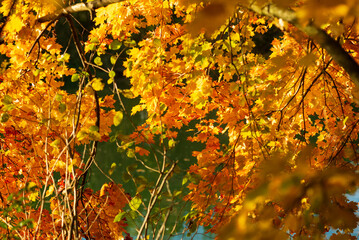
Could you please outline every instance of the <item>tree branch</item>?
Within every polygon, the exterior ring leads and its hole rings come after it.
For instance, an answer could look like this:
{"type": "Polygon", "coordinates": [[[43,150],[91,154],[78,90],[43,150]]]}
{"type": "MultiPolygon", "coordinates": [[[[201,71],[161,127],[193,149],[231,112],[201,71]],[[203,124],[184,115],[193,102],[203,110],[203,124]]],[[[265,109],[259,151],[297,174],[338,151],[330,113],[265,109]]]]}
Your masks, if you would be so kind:
{"type": "Polygon", "coordinates": [[[319,44],[322,48],[326,50],[338,64],[344,68],[344,69],[349,75],[351,79],[358,88],[359,86],[359,66],[357,62],[352,58],[350,54],[343,49],[341,45],[326,33],[325,31],[311,23],[305,26],[301,25],[299,22],[296,14],[293,10],[280,8],[273,4],[269,4],[263,7],[253,4],[248,7],[248,9],[257,13],[263,15],[273,18],[280,18],[289,23],[295,26],[300,30],[305,33],[319,44]]]}
{"type": "Polygon", "coordinates": [[[58,10],[55,12],[45,16],[38,19],[37,18],[37,22],[42,23],[46,22],[51,21],[63,15],[65,15],[73,13],[85,11],[89,11],[91,12],[101,7],[104,7],[111,4],[121,2],[125,0],[96,0],[91,2],[81,3],[75,4],[58,10]]]}

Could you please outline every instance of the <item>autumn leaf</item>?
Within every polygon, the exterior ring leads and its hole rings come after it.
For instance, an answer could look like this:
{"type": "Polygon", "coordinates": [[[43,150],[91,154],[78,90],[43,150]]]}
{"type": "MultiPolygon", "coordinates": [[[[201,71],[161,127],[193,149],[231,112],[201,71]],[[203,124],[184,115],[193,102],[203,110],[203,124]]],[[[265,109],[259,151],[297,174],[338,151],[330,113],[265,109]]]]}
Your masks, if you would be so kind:
{"type": "Polygon", "coordinates": [[[121,111],[117,111],[114,117],[113,121],[115,126],[118,126],[121,122],[123,118],[123,113],[121,111]]]}
{"type": "Polygon", "coordinates": [[[99,78],[95,78],[92,82],[92,87],[95,91],[99,91],[103,90],[103,89],[105,85],[102,81],[103,80],[99,78]]]}
{"type": "Polygon", "coordinates": [[[359,220],[355,214],[359,205],[348,196],[358,191],[359,100],[358,96],[359,76],[358,1],[285,1],[281,0],[241,1],[168,1],[139,0],[135,1],[66,1],[66,6],[54,1],[21,1],[3,0],[0,9],[1,34],[0,55],[0,151],[1,155],[0,202],[0,237],[6,239],[133,239],[128,232],[140,239],[160,239],[185,234],[194,240],[203,227],[217,239],[269,239],[310,238],[357,239],[352,233],[359,220]]]}

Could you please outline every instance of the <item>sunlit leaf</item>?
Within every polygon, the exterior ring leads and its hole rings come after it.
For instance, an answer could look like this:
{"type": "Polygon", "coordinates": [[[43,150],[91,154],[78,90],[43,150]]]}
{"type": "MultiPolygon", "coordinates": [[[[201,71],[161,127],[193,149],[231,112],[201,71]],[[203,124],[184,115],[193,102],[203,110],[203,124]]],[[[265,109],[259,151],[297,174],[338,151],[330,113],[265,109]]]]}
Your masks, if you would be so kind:
{"type": "Polygon", "coordinates": [[[103,64],[101,58],[102,57],[97,57],[94,59],[94,63],[99,66],[102,66],[103,64]]]}
{"type": "Polygon", "coordinates": [[[63,98],[63,95],[61,94],[56,94],[55,99],[57,101],[61,102],[63,98]]]}
{"type": "Polygon", "coordinates": [[[114,117],[113,121],[115,126],[118,126],[121,122],[123,118],[123,113],[121,111],[117,111],[114,117]]]}
{"type": "Polygon", "coordinates": [[[119,222],[123,219],[123,218],[125,214],[126,213],[122,211],[118,213],[115,217],[113,222],[116,222],[114,223],[119,222]]]}
{"type": "Polygon", "coordinates": [[[129,204],[130,208],[135,211],[136,210],[140,207],[142,202],[141,198],[140,198],[136,196],[137,197],[132,198],[129,204]]]}
{"type": "Polygon", "coordinates": [[[121,48],[122,44],[123,43],[119,41],[115,39],[115,40],[112,41],[109,47],[111,50],[117,50],[121,48]]]}
{"type": "Polygon", "coordinates": [[[72,83],[73,82],[77,82],[78,81],[80,76],[78,75],[80,74],[73,74],[71,78],[72,83]]]}
{"type": "Polygon", "coordinates": [[[103,89],[105,85],[102,81],[103,80],[99,78],[95,78],[92,83],[92,87],[95,91],[99,91],[103,90],[103,89]]]}

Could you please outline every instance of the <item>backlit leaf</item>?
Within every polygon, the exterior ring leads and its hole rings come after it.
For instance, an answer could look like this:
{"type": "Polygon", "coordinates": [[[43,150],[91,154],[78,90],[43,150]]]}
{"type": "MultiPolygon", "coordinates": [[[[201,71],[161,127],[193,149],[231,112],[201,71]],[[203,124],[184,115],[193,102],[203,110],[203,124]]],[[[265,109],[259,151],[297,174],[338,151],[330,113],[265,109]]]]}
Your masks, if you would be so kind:
{"type": "Polygon", "coordinates": [[[99,91],[103,90],[103,89],[105,85],[102,81],[103,80],[99,78],[95,78],[92,83],[92,87],[95,91],[99,91]]]}
{"type": "Polygon", "coordinates": [[[122,211],[118,213],[115,217],[113,222],[116,223],[116,222],[120,222],[123,218],[125,214],[126,213],[122,211]]]}
{"type": "Polygon", "coordinates": [[[121,48],[122,44],[123,43],[119,41],[115,39],[115,40],[112,41],[109,47],[111,50],[117,50],[121,48]]]}
{"type": "Polygon", "coordinates": [[[123,118],[123,113],[121,111],[117,111],[114,117],[113,121],[115,126],[118,126],[121,122],[123,118]]]}
{"type": "Polygon", "coordinates": [[[139,208],[142,202],[141,198],[140,198],[136,196],[137,197],[132,198],[132,199],[129,204],[130,208],[135,211],[136,210],[139,208]]]}

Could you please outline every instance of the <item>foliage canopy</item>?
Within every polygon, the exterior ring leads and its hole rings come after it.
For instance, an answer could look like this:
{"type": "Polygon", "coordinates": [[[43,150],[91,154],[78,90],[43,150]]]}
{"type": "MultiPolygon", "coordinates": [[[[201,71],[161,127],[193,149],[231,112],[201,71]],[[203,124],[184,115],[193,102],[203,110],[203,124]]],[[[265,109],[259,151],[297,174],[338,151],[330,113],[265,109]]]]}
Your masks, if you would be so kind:
{"type": "Polygon", "coordinates": [[[4,239],[162,239],[181,234],[195,235],[201,225],[221,239],[323,239],[330,228],[338,230],[330,239],[357,239],[351,234],[358,224],[358,203],[349,201],[346,197],[358,189],[359,119],[359,23],[359,0],[328,0],[324,2],[312,0],[205,1],[189,0],[98,0],[81,3],[73,0],[45,2],[40,0],[3,0],[0,9],[1,35],[0,100],[0,154],[1,158],[0,199],[0,235],[4,239]],[[109,144],[123,157],[103,170],[104,158],[97,154],[102,142],[109,144]],[[87,184],[96,166],[108,180],[98,191],[87,184]],[[188,152],[193,158],[190,167],[179,152],[188,152]],[[270,49],[262,49],[259,39],[269,39],[270,49]]]}

